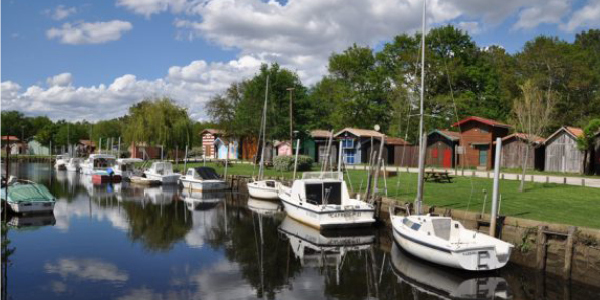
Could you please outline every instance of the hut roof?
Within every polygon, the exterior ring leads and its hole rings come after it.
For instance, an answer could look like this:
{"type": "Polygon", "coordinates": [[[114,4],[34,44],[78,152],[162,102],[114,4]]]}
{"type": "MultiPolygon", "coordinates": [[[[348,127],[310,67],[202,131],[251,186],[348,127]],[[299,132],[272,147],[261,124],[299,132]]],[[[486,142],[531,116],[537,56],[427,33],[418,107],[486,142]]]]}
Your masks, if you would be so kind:
{"type": "Polygon", "coordinates": [[[79,140],[79,143],[86,146],[95,147],[95,143],[93,141],[89,140],[79,140]]]}
{"type": "Polygon", "coordinates": [[[278,147],[284,145],[288,145],[289,147],[290,143],[288,140],[284,140],[286,141],[280,141],[276,143],[275,142],[275,147],[278,148],[278,147]]]}
{"type": "Polygon", "coordinates": [[[570,135],[574,138],[579,138],[577,137],[583,136],[583,130],[580,128],[567,126],[563,126],[556,131],[547,138],[545,139],[544,143],[546,143],[557,135],[561,133],[561,132],[565,132],[570,135]]]}
{"type": "Polygon", "coordinates": [[[523,133],[514,133],[512,134],[507,136],[503,138],[502,139],[503,142],[509,140],[513,138],[517,138],[523,140],[529,140],[537,144],[542,143],[546,140],[545,139],[541,137],[534,135],[530,135],[523,133]]]}
{"type": "Polygon", "coordinates": [[[436,129],[429,133],[429,135],[435,133],[439,134],[452,141],[458,141],[460,138],[460,133],[447,130],[440,129],[436,129]]]}
{"type": "Polygon", "coordinates": [[[513,127],[512,126],[502,123],[498,121],[484,118],[476,116],[470,116],[453,124],[452,127],[457,127],[462,125],[470,121],[473,121],[485,124],[494,127],[509,128],[513,127]]]}
{"type": "Polygon", "coordinates": [[[390,145],[409,145],[411,144],[401,138],[395,137],[387,137],[386,135],[385,144],[390,145]]]}
{"type": "Polygon", "coordinates": [[[1,136],[1,139],[5,141],[13,141],[17,142],[20,140],[15,136],[1,136]]]}
{"type": "Polygon", "coordinates": [[[223,134],[224,132],[223,130],[217,129],[205,129],[199,133],[202,135],[206,133],[209,133],[214,135],[219,134],[223,134]]]}
{"type": "Polygon", "coordinates": [[[318,129],[316,130],[312,130],[310,133],[311,137],[316,138],[329,138],[331,134],[329,131],[325,130],[318,129]]]}
{"type": "Polygon", "coordinates": [[[383,136],[383,134],[374,130],[361,129],[355,128],[344,128],[344,129],[340,131],[333,136],[337,137],[340,136],[342,133],[347,132],[359,137],[377,137],[379,138],[383,136]]]}

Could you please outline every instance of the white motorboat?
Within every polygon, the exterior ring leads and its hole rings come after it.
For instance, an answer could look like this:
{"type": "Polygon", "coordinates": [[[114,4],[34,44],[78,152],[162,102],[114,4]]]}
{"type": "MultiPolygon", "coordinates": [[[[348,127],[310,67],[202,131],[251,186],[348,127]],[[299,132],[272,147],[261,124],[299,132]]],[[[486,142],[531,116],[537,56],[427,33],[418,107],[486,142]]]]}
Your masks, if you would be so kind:
{"type": "Polygon", "coordinates": [[[158,180],[163,184],[173,184],[178,182],[180,175],[179,173],[174,173],[172,163],[165,161],[152,162],[151,167],[144,172],[145,177],[149,179],[158,180]]]}
{"type": "Polygon", "coordinates": [[[277,230],[286,236],[295,255],[300,260],[302,265],[306,267],[320,267],[332,265],[339,267],[345,255],[350,252],[367,250],[375,243],[375,232],[371,230],[367,231],[363,230],[357,233],[347,231],[337,232],[347,234],[328,236],[316,229],[305,225],[293,219],[286,217],[277,230]]]}
{"type": "Polygon", "coordinates": [[[266,201],[261,199],[255,199],[249,196],[247,203],[248,208],[252,211],[257,213],[261,215],[270,216],[274,215],[283,211],[282,206],[277,202],[270,201],[266,201]]]}
{"type": "Polygon", "coordinates": [[[257,180],[259,181],[254,181],[247,184],[248,190],[250,197],[259,199],[274,200],[279,200],[279,191],[281,183],[277,181],[273,180],[257,180]]]}
{"type": "Polygon", "coordinates": [[[445,266],[475,271],[497,269],[502,267],[508,262],[513,245],[479,232],[467,229],[459,222],[447,217],[443,217],[427,215],[413,216],[398,216],[391,212],[391,218],[394,240],[409,253],[420,258],[445,266]]]}
{"type": "Polygon", "coordinates": [[[159,180],[146,178],[147,177],[136,176],[132,176],[130,177],[129,178],[129,182],[131,182],[133,184],[142,185],[153,186],[160,185],[161,183],[159,180]]]}
{"type": "Polygon", "coordinates": [[[56,159],[55,161],[54,168],[58,170],[66,170],[66,166],[69,160],[70,156],[68,154],[64,154],[62,155],[56,155],[56,159]]]}
{"type": "Polygon", "coordinates": [[[70,172],[79,172],[80,170],[80,165],[83,161],[83,159],[79,158],[69,158],[66,164],[66,170],[70,172]]]}
{"type": "Polygon", "coordinates": [[[214,168],[208,167],[199,167],[195,168],[189,168],[185,176],[179,177],[179,181],[182,185],[184,189],[196,191],[221,191],[225,190],[229,188],[225,180],[220,177],[217,173],[214,168]]]}
{"type": "Polygon", "coordinates": [[[140,169],[136,168],[135,164],[138,163],[143,162],[143,160],[138,158],[120,158],[116,160],[116,164],[114,169],[115,175],[121,175],[122,179],[129,180],[133,176],[139,176],[143,173],[140,169]]]}
{"type": "Polygon", "coordinates": [[[398,277],[399,281],[406,283],[416,290],[422,293],[435,296],[444,299],[512,299],[512,294],[508,284],[505,279],[494,274],[487,274],[482,276],[477,273],[467,273],[448,268],[441,268],[434,264],[416,258],[405,252],[395,244],[392,244],[391,259],[394,274],[398,277]]]}
{"type": "Polygon", "coordinates": [[[109,170],[113,170],[114,173],[114,168],[116,161],[116,157],[112,155],[102,154],[91,154],[87,159],[80,164],[80,173],[87,175],[93,175],[99,171],[107,172],[109,170]]]}
{"type": "Polygon", "coordinates": [[[55,198],[44,185],[27,180],[22,180],[11,177],[6,184],[7,185],[1,187],[0,194],[2,201],[6,201],[12,211],[16,213],[30,213],[51,212],[53,211],[56,200],[55,198]]]}
{"type": "Polygon", "coordinates": [[[282,187],[279,195],[287,214],[291,217],[301,222],[316,228],[325,229],[330,228],[349,227],[368,226],[375,222],[374,214],[375,212],[375,206],[360,200],[350,198],[346,184],[343,178],[343,173],[339,172],[306,172],[301,179],[295,180],[291,188],[287,187],[282,187]]]}
{"type": "Polygon", "coordinates": [[[192,191],[184,189],[180,195],[181,199],[185,202],[188,210],[193,211],[207,210],[216,207],[220,203],[225,200],[226,197],[225,192],[221,191],[203,192],[192,191]]]}

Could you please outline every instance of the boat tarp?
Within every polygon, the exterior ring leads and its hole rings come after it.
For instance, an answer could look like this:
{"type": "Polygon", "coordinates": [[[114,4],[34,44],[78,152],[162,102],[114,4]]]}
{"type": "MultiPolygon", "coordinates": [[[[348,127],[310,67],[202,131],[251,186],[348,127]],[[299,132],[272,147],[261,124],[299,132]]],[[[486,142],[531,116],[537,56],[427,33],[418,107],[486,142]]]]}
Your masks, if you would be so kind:
{"type": "Polygon", "coordinates": [[[208,167],[197,167],[195,169],[197,176],[204,180],[214,180],[221,179],[219,175],[217,173],[214,168],[208,167]]]}
{"type": "MultiPolygon", "coordinates": [[[[8,193],[8,198],[9,202],[41,202],[54,201],[54,197],[44,185],[31,183],[33,184],[17,184],[9,186],[8,193]]],[[[4,188],[2,191],[2,197],[4,200],[6,191],[4,188]]]]}

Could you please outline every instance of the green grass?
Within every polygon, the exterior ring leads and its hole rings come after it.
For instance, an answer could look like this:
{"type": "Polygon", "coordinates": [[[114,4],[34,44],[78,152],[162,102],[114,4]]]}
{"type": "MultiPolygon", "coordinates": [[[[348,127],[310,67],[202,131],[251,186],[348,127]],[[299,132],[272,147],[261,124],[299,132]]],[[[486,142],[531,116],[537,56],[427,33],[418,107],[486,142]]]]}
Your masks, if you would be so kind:
{"type": "MultiPolygon", "coordinates": [[[[600,179],[600,176],[592,175],[587,175],[575,173],[552,172],[541,171],[537,170],[526,170],[526,174],[529,175],[555,176],[564,177],[576,177],[587,178],[600,179]]],[[[503,168],[502,167],[501,172],[505,173],[522,174],[522,169],[520,168],[503,168]]]]}
{"type": "MultiPolygon", "coordinates": [[[[527,219],[595,228],[600,228],[600,188],[596,188],[557,184],[536,183],[526,182],[524,193],[518,193],[519,181],[513,180],[501,180],[500,185],[500,191],[502,198],[500,214],[527,219]]],[[[426,182],[424,200],[426,204],[440,207],[481,212],[484,198],[483,190],[487,190],[486,212],[489,213],[491,205],[493,179],[456,176],[453,183],[440,183],[426,182]]],[[[400,173],[400,177],[396,176],[387,179],[388,189],[388,197],[411,202],[415,200],[417,185],[417,174],[411,173],[400,173]]],[[[358,192],[362,182],[362,193],[366,188],[366,172],[357,170],[349,170],[350,182],[355,192],[358,192]]],[[[248,164],[237,163],[228,169],[228,174],[243,175],[252,175],[254,166],[248,164]]],[[[278,172],[272,169],[267,169],[264,176],[292,177],[292,172],[278,172]]],[[[206,165],[214,168],[223,175],[223,167],[212,163],[206,165]]],[[[190,163],[188,167],[199,166],[203,163],[190,163]]],[[[383,191],[384,182],[382,178],[379,187],[383,191]]],[[[183,169],[183,163],[174,168],[183,169]]],[[[317,170],[318,166],[312,169],[317,170]]]]}

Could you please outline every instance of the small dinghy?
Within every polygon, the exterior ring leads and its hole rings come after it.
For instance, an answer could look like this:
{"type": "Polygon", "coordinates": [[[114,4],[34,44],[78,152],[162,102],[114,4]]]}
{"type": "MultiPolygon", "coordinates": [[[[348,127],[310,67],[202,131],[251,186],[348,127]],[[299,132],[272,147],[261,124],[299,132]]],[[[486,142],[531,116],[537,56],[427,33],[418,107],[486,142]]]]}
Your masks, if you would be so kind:
{"type": "Polygon", "coordinates": [[[280,183],[274,180],[257,180],[259,181],[254,181],[247,184],[248,190],[250,197],[258,199],[273,200],[279,200],[279,195],[280,183]]]}
{"type": "Polygon", "coordinates": [[[222,179],[217,173],[214,168],[208,167],[198,167],[196,168],[189,168],[185,176],[181,176],[179,180],[182,185],[184,189],[190,189],[194,191],[221,191],[225,190],[229,188],[225,180],[222,179]]]}
{"type": "Polygon", "coordinates": [[[16,213],[28,213],[51,212],[53,211],[56,200],[55,198],[44,185],[27,180],[21,180],[10,177],[6,185],[1,188],[0,193],[2,201],[6,201],[12,211],[16,213]]]}
{"type": "Polygon", "coordinates": [[[129,176],[129,181],[133,184],[141,185],[152,186],[160,185],[161,183],[161,181],[160,180],[150,179],[145,177],[137,176],[131,176],[130,178],[129,176]]]}

